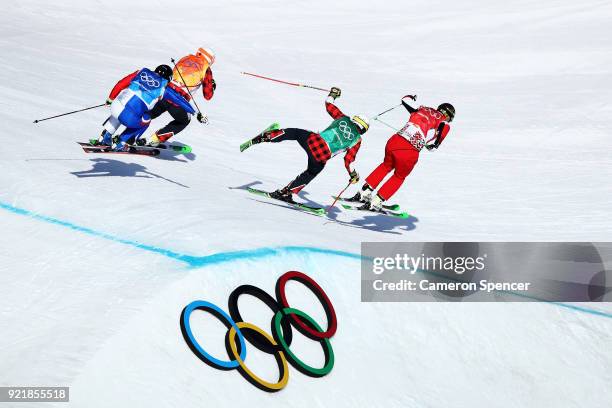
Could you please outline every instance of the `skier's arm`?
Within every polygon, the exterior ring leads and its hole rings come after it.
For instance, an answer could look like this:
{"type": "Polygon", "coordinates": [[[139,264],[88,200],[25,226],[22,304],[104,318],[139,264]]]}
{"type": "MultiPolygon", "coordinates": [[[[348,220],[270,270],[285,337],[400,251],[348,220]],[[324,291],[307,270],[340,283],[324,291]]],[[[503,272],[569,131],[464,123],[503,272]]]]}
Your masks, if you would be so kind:
{"type": "Polygon", "coordinates": [[[361,139],[359,142],[349,149],[347,151],[344,157],[344,161],[345,167],[349,174],[351,174],[352,170],[351,169],[351,165],[355,160],[356,156],[361,145],[361,139]]]}
{"type": "Polygon", "coordinates": [[[213,77],[211,69],[207,68],[206,72],[202,81],[202,93],[205,100],[210,100],[213,96],[216,88],[216,84],[213,77]]]}
{"type": "Polygon", "coordinates": [[[163,99],[167,100],[172,103],[180,107],[186,111],[186,112],[191,114],[195,114],[194,108],[187,102],[183,96],[179,95],[176,91],[169,87],[166,87],[163,97],[163,99]]]}
{"type": "Polygon", "coordinates": [[[411,114],[417,111],[419,109],[416,109],[411,106],[404,101],[405,98],[409,98],[413,100],[414,101],[416,101],[417,95],[406,95],[401,99],[401,103],[408,111],[411,114]]]}
{"type": "Polygon", "coordinates": [[[113,88],[110,93],[108,99],[113,100],[114,100],[121,91],[128,87],[131,82],[135,77],[139,71],[140,70],[137,70],[123,78],[119,81],[117,83],[113,88]]]}
{"type": "Polygon", "coordinates": [[[329,114],[333,119],[337,119],[341,117],[345,116],[341,110],[334,104],[333,103],[333,99],[330,97],[328,97],[325,103],[326,109],[329,114]]]}
{"type": "Polygon", "coordinates": [[[342,112],[334,103],[336,98],[338,98],[341,94],[341,90],[336,87],[332,87],[332,88],[325,102],[326,109],[330,116],[334,119],[338,119],[341,117],[346,116],[342,112]]]}
{"type": "Polygon", "coordinates": [[[407,109],[409,113],[413,113],[417,111],[419,109],[416,109],[411,106],[403,100],[401,102],[403,106],[407,109]]]}
{"type": "Polygon", "coordinates": [[[434,135],[434,137],[429,141],[435,140],[433,144],[431,144],[427,145],[428,150],[431,150],[435,148],[437,149],[444,139],[450,130],[450,126],[445,122],[441,122],[438,127],[434,135]]]}

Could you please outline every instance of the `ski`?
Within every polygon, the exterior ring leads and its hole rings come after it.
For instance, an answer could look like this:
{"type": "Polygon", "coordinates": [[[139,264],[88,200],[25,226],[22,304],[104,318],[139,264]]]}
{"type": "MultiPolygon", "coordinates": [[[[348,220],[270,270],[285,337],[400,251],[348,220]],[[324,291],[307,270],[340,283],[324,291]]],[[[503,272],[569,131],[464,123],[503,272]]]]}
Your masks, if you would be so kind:
{"type": "MultiPolygon", "coordinates": [[[[350,203],[354,203],[365,204],[362,202],[357,200],[353,200],[350,198],[346,198],[334,196],[332,194],[332,198],[337,200],[341,202],[350,203]]],[[[400,205],[396,204],[392,204],[390,205],[383,205],[383,208],[387,210],[394,211],[399,211],[400,209],[400,205]]]]}
{"type": "MultiPolygon", "coordinates": [[[[270,131],[277,130],[281,127],[280,126],[279,124],[275,122],[269,126],[259,134],[262,135],[270,131]]],[[[252,139],[249,139],[249,140],[245,142],[240,145],[240,152],[244,151],[253,145],[252,139]]]]}
{"type": "Polygon", "coordinates": [[[193,152],[191,146],[186,145],[182,145],[168,144],[161,143],[160,145],[154,146],[145,145],[144,147],[156,149],[165,149],[180,153],[189,153],[193,152]]]}
{"type": "Polygon", "coordinates": [[[298,209],[317,215],[325,215],[325,209],[318,207],[312,207],[304,204],[298,203],[291,203],[281,200],[276,199],[270,196],[270,193],[262,190],[256,189],[247,186],[247,191],[254,194],[275,200],[286,204],[294,208],[298,209]]]}
{"type": "Polygon", "coordinates": [[[341,203],[341,206],[345,209],[350,210],[354,210],[372,213],[373,214],[377,214],[395,217],[398,218],[402,218],[404,219],[409,217],[409,214],[405,212],[395,212],[390,210],[384,209],[384,208],[378,211],[366,209],[364,209],[346,204],[341,203]]]}
{"type": "Polygon", "coordinates": [[[160,154],[160,150],[153,148],[145,148],[130,146],[128,150],[124,151],[116,151],[112,150],[107,146],[94,146],[88,143],[77,142],[81,147],[85,153],[119,154],[141,155],[146,156],[157,156],[160,154]]]}
{"type": "MultiPolygon", "coordinates": [[[[149,144],[141,145],[136,144],[131,146],[141,149],[156,149],[171,150],[175,152],[182,153],[191,153],[192,151],[191,146],[185,145],[178,145],[166,143],[161,143],[156,146],[148,145],[149,144]]],[[[88,147],[99,147],[93,143],[97,143],[97,139],[90,139],[88,147]]],[[[82,146],[88,143],[78,143],[82,146]]]]}

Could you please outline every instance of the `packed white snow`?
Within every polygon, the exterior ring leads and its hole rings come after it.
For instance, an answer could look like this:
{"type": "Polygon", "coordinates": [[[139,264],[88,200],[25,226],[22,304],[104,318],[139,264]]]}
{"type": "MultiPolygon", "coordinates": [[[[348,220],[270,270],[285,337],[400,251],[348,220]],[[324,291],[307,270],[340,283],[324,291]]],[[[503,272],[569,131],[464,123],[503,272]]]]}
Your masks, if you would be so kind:
{"type": "MultiPolygon", "coordinates": [[[[193,268],[146,246],[197,256],[257,248],[302,245],[359,253],[361,241],[610,241],[612,195],[609,122],[612,118],[611,2],[589,0],[503,1],[249,1],[24,1],[5,3],[0,18],[0,356],[0,385],[71,386],[71,407],[217,406],[322,407],[478,407],[603,406],[612,399],[612,319],[549,304],[360,303],[359,262],[329,255],[294,253],[193,268]],[[321,131],[331,120],[324,108],[325,93],[243,76],[241,70],[326,88],[340,86],[343,95],[336,103],[345,113],[375,115],[397,104],[403,95],[416,93],[420,104],[433,106],[450,101],[458,111],[450,133],[437,152],[423,151],[415,169],[392,200],[412,215],[407,221],[334,208],[327,218],[306,214],[246,193],[245,185],[271,190],[285,185],[306,167],[306,156],[296,143],[261,144],[239,154],[238,145],[272,123],[321,131]],[[340,323],[332,342],[337,362],[331,374],[314,380],[291,368],[288,387],[277,394],[267,394],[250,385],[235,371],[218,371],[200,362],[184,343],[179,326],[180,311],[194,299],[210,300],[225,309],[229,293],[240,284],[256,284],[273,295],[275,279],[292,268],[313,276],[333,299],[340,323]],[[218,87],[211,102],[195,97],[211,124],[193,123],[175,139],[193,147],[193,154],[153,158],[118,155],[85,155],[75,142],[97,137],[108,111],[102,108],[35,124],[32,120],[102,103],[117,80],[139,68],[156,66],[195,51],[200,46],[212,47],[218,56],[213,70],[218,87]]],[[[339,156],[303,192],[301,200],[326,207],[349,180],[339,156]]],[[[391,129],[374,120],[354,164],[363,178],[380,162],[391,129]]],[[[205,343],[222,357],[224,328],[203,313],[194,324],[205,343]]],[[[276,375],[273,358],[250,347],[249,366],[269,380],[276,375]]],[[[294,303],[324,322],[315,298],[298,285],[291,286],[294,303]]],[[[241,303],[249,320],[267,329],[271,313],[256,301],[241,303]]],[[[314,365],[321,363],[320,346],[305,339],[296,339],[296,350],[314,365]]],[[[408,113],[401,107],[379,118],[399,129],[408,113]]],[[[170,119],[166,115],[154,121],[148,135],[170,119]]],[[[596,304],[587,307],[610,312],[610,305],[596,304]]],[[[55,406],[44,403],[19,406],[55,406]]]]}

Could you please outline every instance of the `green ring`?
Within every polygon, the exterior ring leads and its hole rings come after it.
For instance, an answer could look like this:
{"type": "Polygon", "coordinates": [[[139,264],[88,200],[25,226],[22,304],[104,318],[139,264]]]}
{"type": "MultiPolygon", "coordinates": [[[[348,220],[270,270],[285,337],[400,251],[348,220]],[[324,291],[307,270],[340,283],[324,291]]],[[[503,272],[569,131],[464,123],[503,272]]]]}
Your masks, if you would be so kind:
{"type": "Polygon", "coordinates": [[[283,318],[290,314],[294,314],[300,317],[309,323],[319,332],[325,332],[314,319],[304,312],[298,309],[290,308],[285,308],[275,314],[274,321],[274,336],[278,343],[286,353],[288,361],[292,363],[296,369],[307,375],[315,377],[321,377],[326,375],[333,369],[334,363],[334,355],[331,343],[327,338],[318,340],[322,346],[326,358],[325,365],[321,368],[317,368],[309,366],[301,360],[292,352],[282,336],[281,323],[283,318]]]}

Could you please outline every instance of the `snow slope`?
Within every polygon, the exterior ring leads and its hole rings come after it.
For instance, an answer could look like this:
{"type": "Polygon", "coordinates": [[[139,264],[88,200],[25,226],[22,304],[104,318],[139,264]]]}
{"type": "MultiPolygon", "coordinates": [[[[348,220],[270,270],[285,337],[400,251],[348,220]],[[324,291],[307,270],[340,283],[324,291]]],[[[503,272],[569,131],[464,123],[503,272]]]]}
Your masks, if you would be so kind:
{"type": "MultiPolygon", "coordinates": [[[[527,304],[360,304],[358,263],[350,258],[298,252],[191,267],[163,250],[195,256],[271,247],[301,245],[358,253],[360,242],[389,240],[610,241],[611,168],[608,123],[612,117],[610,52],[612,5],[602,1],[487,2],[483,1],[372,2],[194,1],[65,1],[58,3],[27,0],[4,5],[0,21],[0,204],[0,385],[71,385],[73,406],[242,406],[467,406],[596,406],[610,400],[612,328],[611,318],[551,305],[527,304]],[[339,86],[344,92],[337,105],[346,112],[374,115],[394,105],[404,93],[418,93],[420,104],[435,105],[446,100],[458,107],[451,133],[437,152],[423,152],[418,166],[394,199],[413,215],[406,221],[334,210],[328,218],[319,218],[261,200],[242,191],[247,184],[269,189],[283,186],[305,167],[305,157],[296,144],[260,145],[240,155],[237,145],[271,123],[318,130],[329,124],[321,92],[290,87],[243,76],[245,70],[324,87],[339,86]],[[330,376],[314,380],[291,369],[289,387],[276,395],[264,395],[235,372],[219,372],[201,363],[184,345],[177,322],[181,309],[193,299],[209,299],[223,306],[233,287],[252,282],[271,292],[277,276],[289,269],[303,270],[317,279],[333,298],[341,323],[333,341],[337,364],[330,376]],[[194,154],[151,158],[84,155],[74,141],[96,136],[107,113],[103,108],[33,125],[35,119],[103,102],[115,81],[134,69],[165,63],[203,45],[215,49],[217,92],[211,103],[197,102],[210,115],[211,125],[191,124],[177,139],[194,147],[194,154]]],[[[348,182],[341,158],[335,158],[301,198],[323,205],[348,182]]],[[[374,122],[355,163],[363,177],[378,164],[391,129],[374,122]]],[[[268,358],[255,354],[250,362],[271,378],[275,371],[268,358]]],[[[269,315],[255,302],[244,307],[264,328],[269,315]]],[[[380,119],[400,128],[407,116],[399,108],[380,119]]],[[[316,364],[321,352],[305,340],[299,349],[316,364]]],[[[297,286],[293,297],[308,311],[308,295],[297,286]]],[[[221,347],[222,330],[215,326],[213,343],[221,347]]],[[[610,305],[596,305],[598,309],[610,312],[610,305]]],[[[166,123],[163,116],[152,127],[166,123]]]]}

